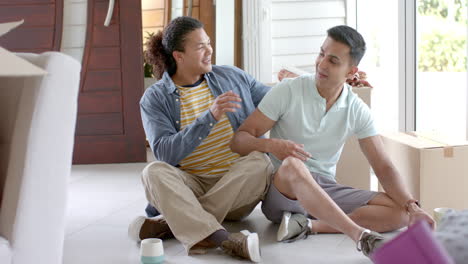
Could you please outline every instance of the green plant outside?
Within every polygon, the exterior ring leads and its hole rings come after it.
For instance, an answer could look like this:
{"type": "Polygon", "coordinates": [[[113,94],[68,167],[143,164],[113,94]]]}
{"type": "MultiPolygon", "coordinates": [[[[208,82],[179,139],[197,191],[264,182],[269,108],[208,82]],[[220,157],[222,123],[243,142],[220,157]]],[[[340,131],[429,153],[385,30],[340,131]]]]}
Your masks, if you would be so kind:
{"type": "Polygon", "coordinates": [[[468,0],[418,0],[418,12],[420,17],[426,22],[432,22],[433,27],[430,32],[421,32],[421,37],[418,44],[418,70],[424,72],[465,72],[467,68],[467,54],[466,50],[467,40],[466,32],[467,24],[467,6],[468,0]]]}
{"type": "Polygon", "coordinates": [[[456,35],[435,30],[430,34],[423,34],[419,47],[420,55],[418,61],[418,70],[425,72],[463,72],[467,70],[466,51],[466,36],[462,35],[456,35]]]}

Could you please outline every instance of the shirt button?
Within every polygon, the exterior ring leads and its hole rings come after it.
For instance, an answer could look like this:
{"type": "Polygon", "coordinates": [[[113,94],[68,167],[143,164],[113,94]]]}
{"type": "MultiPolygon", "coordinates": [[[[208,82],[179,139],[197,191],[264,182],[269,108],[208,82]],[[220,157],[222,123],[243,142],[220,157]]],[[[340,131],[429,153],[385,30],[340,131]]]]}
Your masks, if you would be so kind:
{"type": "Polygon", "coordinates": [[[202,140],[202,137],[197,138],[200,140],[202,140]]]}
{"type": "Polygon", "coordinates": [[[179,124],[179,121],[177,119],[176,123],[179,124]]]}
{"type": "Polygon", "coordinates": [[[213,123],[208,124],[212,127],[213,125],[213,123]]]}
{"type": "Polygon", "coordinates": [[[178,100],[180,99],[176,99],[176,102],[180,101],[178,100]]]}

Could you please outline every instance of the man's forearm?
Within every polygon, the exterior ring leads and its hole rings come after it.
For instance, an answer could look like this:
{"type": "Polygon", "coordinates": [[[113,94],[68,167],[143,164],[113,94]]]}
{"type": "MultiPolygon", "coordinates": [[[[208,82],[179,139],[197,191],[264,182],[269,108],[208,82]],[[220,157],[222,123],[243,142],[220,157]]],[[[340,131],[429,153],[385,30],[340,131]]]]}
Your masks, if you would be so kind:
{"type": "Polygon", "coordinates": [[[157,160],[166,162],[174,166],[178,164],[183,159],[192,153],[203,141],[209,134],[216,123],[216,121],[208,109],[194,120],[192,123],[188,125],[182,130],[178,131],[173,127],[171,125],[161,121],[157,123],[155,122],[143,122],[146,134],[151,145],[154,154],[157,160]]]}
{"type": "Polygon", "coordinates": [[[407,189],[403,182],[401,175],[397,172],[395,168],[391,167],[387,167],[386,169],[381,172],[376,172],[380,182],[385,191],[395,202],[401,206],[405,206],[409,200],[414,198],[407,189]]]}
{"type": "Polygon", "coordinates": [[[253,151],[269,152],[269,142],[271,139],[258,138],[245,131],[239,131],[235,133],[235,134],[232,140],[231,139],[230,147],[232,151],[237,153],[243,156],[247,155],[253,151]]]}

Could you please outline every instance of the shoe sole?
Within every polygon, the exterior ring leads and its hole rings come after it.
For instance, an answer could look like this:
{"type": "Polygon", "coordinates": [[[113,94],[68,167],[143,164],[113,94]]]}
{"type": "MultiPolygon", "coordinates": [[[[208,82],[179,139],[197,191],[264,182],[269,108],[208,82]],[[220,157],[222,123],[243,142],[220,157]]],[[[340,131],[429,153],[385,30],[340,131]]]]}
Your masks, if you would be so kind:
{"type": "Polygon", "coordinates": [[[131,222],[128,228],[128,237],[137,242],[140,242],[141,240],[140,235],[140,231],[142,226],[146,219],[144,216],[139,216],[131,222]]]}
{"type": "Polygon", "coordinates": [[[242,230],[241,233],[247,236],[247,246],[250,258],[251,261],[257,263],[261,261],[261,255],[260,251],[258,234],[256,233],[251,233],[246,230],[242,230]]]}
{"type": "Polygon", "coordinates": [[[288,229],[289,221],[291,217],[292,214],[289,212],[284,212],[283,215],[282,220],[279,227],[277,234],[277,241],[280,242],[284,240],[287,237],[288,233],[288,229]]]}

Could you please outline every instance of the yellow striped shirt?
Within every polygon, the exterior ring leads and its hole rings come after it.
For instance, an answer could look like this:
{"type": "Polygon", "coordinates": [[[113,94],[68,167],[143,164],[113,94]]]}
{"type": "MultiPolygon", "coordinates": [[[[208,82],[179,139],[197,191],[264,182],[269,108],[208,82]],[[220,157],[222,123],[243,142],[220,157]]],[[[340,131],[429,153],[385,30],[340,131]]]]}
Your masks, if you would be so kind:
{"type": "MultiPolygon", "coordinates": [[[[228,171],[232,161],[238,158],[238,154],[232,152],[229,147],[229,142],[233,135],[233,129],[225,113],[221,119],[212,129],[209,134],[193,152],[179,163],[181,169],[189,173],[201,176],[218,176],[223,174],[228,171]]],[[[188,125],[192,123],[202,113],[209,109],[215,99],[210,90],[206,81],[203,81],[200,85],[193,87],[185,87],[177,86],[180,95],[181,131],[188,125]]]]}

